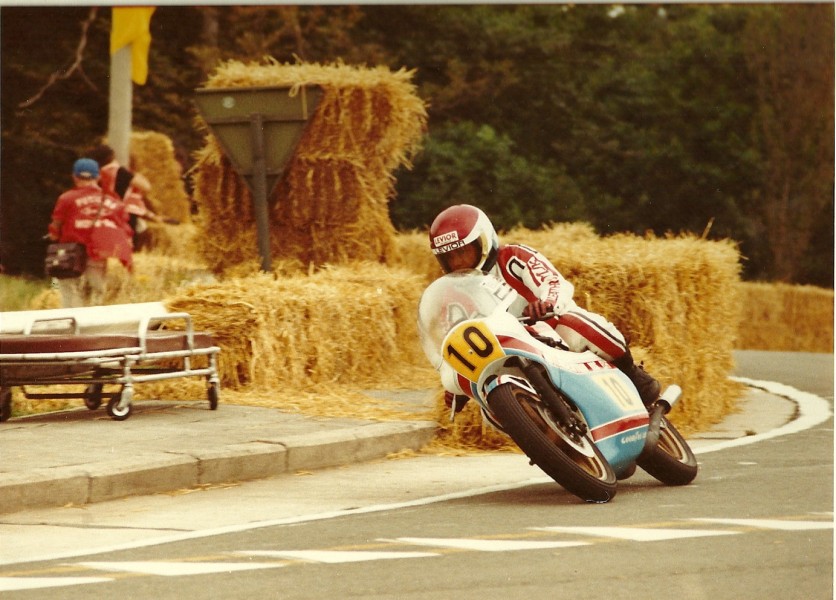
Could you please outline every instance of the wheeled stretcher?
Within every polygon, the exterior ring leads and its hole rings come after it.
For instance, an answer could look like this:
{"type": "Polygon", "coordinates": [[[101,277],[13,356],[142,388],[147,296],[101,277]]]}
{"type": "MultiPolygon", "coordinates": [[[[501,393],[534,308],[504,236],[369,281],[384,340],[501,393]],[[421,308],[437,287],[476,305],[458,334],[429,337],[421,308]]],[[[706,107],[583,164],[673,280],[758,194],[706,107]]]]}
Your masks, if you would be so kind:
{"type": "Polygon", "coordinates": [[[108,395],[107,412],[115,420],[125,420],[131,415],[134,384],[190,376],[206,377],[209,409],[216,410],[219,399],[220,382],[217,371],[217,356],[220,350],[208,333],[194,331],[189,313],[168,313],[142,316],[134,331],[89,333],[81,330],[74,316],[34,319],[19,333],[0,333],[0,422],[11,416],[11,389],[19,385],[28,399],[56,399],[83,398],[86,406],[93,411],[103,403],[105,385],[119,385],[119,391],[108,395]],[[60,384],[86,384],[84,392],[68,393],[53,392],[29,393],[25,385],[51,386],[60,384]],[[163,323],[178,329],[159,329],[163,323]]]}

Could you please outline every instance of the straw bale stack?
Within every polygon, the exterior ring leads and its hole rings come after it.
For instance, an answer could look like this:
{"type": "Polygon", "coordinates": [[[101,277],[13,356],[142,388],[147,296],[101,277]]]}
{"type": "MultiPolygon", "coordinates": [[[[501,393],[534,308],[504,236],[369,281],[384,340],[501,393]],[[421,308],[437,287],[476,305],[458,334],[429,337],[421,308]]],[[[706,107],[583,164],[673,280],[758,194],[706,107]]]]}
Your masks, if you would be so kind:
{"type": "MultiPolygon", "coordinates": [[[[165,301],[170,310],[190,312],[197,328],[213,332],[217,343],[223,348],[219,358],[219,369],[223,386],[233,388],[304,390],[322,384],[378,385],[382,382],[396,382],[407,387],[416,383],[409,374],[423,357],[416,339],[415,308],[422,289],[420,278],[413,273],[370,262],[324,269],[312,274],[277,278],[270,274],[257,274],[206,285],[196,285],[180,291],[165,301]]],[[[428,387],[426,379],[419,384],[428,387]]]]}
{"type": "Polygon", "coordinates": [[[131,132],[130,146],[131,150],[131,169],[146,176],[152,184],[152,189],[144,198],[146,204],[151,211],[164,217],[175,219],[182,225],[174,225],[147,221],[148,229],[146,236],[147,247],[163,252],[176,253],[180,256],[197,258],[192,246],[184,242],[189,239],[193,230],[190,226],[190,202],[182,177],[182,168],[176,157],[173,143],[169,137],[161,133],[148,131],[131,132]]]}
{"type": "MultiPolygon", "coordinates": [[[[344,65],[248,63],[233,61],[221,65],[206,84],[207,89],[273,86],[291,86],[294,96],[301,86],[320,86],[324,94],[270,200],[271,254],[278,259],[296,258],[305,264],[342,263],[351,260],[382,261],[393,251],[395,232],[388,216],[388,202],[394,193],[393,170],[402,165],[409,166],[411,156],[417,151],[426,125],[426,109],[411,81],[412,72],[402,70],[393,72],[385,68],[363,68],[344,65]]],[[[195,198],[203,216],[202,253],[213,270],[221,272],[234,265],[254,261],[257,245],[250,190],[238,176],[213,137],[209,135],[195,167],[195,198]]]]}
{"type": "Polygon", "coordinates": [[[161,133],[149,131],[133,131],[130,138],[131,158],[131,169],[147,176],[154,187],[145,199],[148,206],[155,213],[186,223],[190,222],[190,202],[182,178],[182,167],[177,160],[173,143],[169,137],[161,133]]]}
{"type": "Polygon", "coordinates": [[[744,312],[739,331],[739,348],[748,349],[798,351],[832,353],[834,349],[833,324],[834,290],[811,286],[747,282],[739,284],[743,302],[744,312]]]}

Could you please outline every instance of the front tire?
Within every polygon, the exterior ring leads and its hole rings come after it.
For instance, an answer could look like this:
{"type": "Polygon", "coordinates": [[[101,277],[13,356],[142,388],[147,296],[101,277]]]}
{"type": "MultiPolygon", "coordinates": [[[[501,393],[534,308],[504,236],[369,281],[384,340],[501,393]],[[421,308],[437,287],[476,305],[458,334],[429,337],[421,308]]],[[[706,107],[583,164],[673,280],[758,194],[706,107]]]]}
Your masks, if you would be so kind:
{"type": "Polygon", "coordinates": [[[602,503],[611,500],[617,492],[617,481],[614,471],[587,434],[581,437],[568,432],[551,417],[551,411],[537,398],[518,386],[511,384],[503,384],[494,389],[488,396],[488,403],[504,430],[536,465],[568,491],[586,501],[602,503]]]}
{"type": "Polygon", "coordinates": [[[132,406],[131,402],[133,397],[133,389],[128,387],[123,387],[121,392],[114,394],[109,401],[107,407],[107,411],[110,417],[117,421],[124,421],[132,414],[132,406]],[[124,405],[121,408],[120,404],[124,405]]]}
{"type": "Polygon", "coordinates": [[[663,483],[671,486],[685,485],[693,481],[698,472],[698,464],[696,458],[687,442],[671,423],[664,416],[661,422],[659,440],[653,452],[637,461],[639,466],[652,476],[663,483]]]}

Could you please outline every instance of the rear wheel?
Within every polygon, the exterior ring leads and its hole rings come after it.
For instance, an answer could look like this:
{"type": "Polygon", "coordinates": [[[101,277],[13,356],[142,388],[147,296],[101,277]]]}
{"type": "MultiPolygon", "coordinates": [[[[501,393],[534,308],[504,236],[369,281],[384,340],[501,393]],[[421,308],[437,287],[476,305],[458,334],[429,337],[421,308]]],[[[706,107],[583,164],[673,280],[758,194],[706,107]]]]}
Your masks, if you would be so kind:
{"type": "Polygon", "coordinates": [[[641,457],[637,464],[649,474],[666,485],[685,485],[691,482],[696,477],[698,470],[698,464],[695,456],[686,441],[671,423],[664,416],[661,422],[659,440],[653,452],[646,456],[641,457]]]}
{"type": "MultiPolygon", "coordinates": [[[[583,435],[568,430],[554,419],[549,409],[535,396],[513,384],[502,384],[488,395],[488,403],[504,430],[536,465],[568,491],[589,502],[607,502],[615,496],[617,489],[617,480],[613,470],[587,434],[583,435]]],[[[571,407],[566,406],[580,418],[580,414],[571,407]]]]}
{"type": "Polygon", "coordinates": [[[101,406],[102,400],[103,384],[99,383],[94,383],[87,386],[84,393],[84,402],[86,407],[91,410],[96,410],[101,406]]]}

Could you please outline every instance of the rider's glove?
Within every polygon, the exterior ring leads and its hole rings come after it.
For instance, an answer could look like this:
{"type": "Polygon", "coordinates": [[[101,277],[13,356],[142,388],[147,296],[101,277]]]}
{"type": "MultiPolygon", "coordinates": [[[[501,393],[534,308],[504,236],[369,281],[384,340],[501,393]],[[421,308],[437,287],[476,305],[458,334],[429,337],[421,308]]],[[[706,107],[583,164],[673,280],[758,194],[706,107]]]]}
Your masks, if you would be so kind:
{"type": "Polygon", "coordinates": [[[529,303],[527,307],[523,311],[523,316],[536,320],[541,320],[546,314],[554,311],[554,307],[552,303],[546,301],[536,300],[529,303]]]}
{"type": "Polygon", "coordinates": [[[470,397],[466,395],[456,394],[445,390],[444,401],[447,408],[454,408],[454,399],[455,401],[455,413],[459,413],[463,409],[465,405],[470,399],[470,397]]]}

